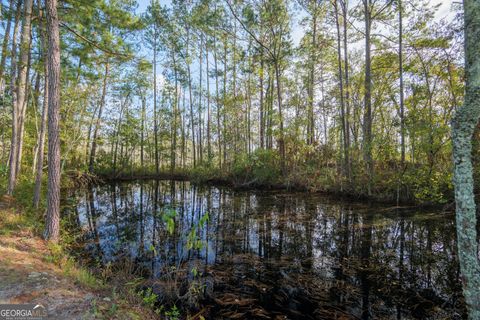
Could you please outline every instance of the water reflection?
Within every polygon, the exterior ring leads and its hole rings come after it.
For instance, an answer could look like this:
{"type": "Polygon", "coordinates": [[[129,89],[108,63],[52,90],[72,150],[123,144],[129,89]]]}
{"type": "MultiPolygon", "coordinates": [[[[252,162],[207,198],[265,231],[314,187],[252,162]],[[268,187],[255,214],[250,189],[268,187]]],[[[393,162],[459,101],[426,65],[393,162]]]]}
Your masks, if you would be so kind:
{"type": "Polygon", "coordinates": [[[212,319],[230,318],[255,319],[360,319],[461,318],[465,316],[455,252],[454,225],[451,217],[444,217],[426,212],[416,214],[331,200],[317,195],[279,192],[238,192],[223,188],[194,186],[187,182],[145,181],[95,187],[81,192],[77,210],[81,227],[86,231],[86,251],[104,264],[127,260],[133,261],[145,271],[144,276],[159,280],[158,290],[166,290],[165,278],[175,270],[188,284],[178,289],[177,295],[185,296],[194,281],[199,281],[204,305],[208,305],[212,319]],[[164,216],[173,209],[176,213],[170,222],[164,216]],[[191,269],[202,276],[192,276],[191,269]]]}

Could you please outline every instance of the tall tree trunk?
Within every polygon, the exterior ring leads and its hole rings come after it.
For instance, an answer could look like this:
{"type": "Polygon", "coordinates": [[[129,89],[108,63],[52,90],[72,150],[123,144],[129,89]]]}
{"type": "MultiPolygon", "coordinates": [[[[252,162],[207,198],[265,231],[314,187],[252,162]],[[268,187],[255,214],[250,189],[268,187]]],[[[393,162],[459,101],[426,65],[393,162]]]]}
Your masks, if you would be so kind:
{"type": "Polygon", "coordinates": [[[174,91],[175,97],[173,103],[173,119],[172,132],[171,155],[171,161],[170,170],[172,174],[175,169],[176,165],[177,135],[177,129],[178,107],[178,102],[179,98],[178,89],[178,74],[177,69],[175,51],[174,53],[172,49],[172,56],[174,71],[174,83],[175,87],[174,91]]]}
{"type": "MultiPolygon", "coordinates": [[[[35,82],[33,94],[33,103],[35,118],[35,126],[37,135],[37,139],[36,143],[34,147],[33,154],[34,155],[32,163],[32,173],[34,174],[35,172],[37,156],[38,149],[39,147],[39,143],[40,131],[37,119],[37,115],[39,107],[40,89],[40,85],[41,79],[42,77],[40,72],[37,72],[35,76],[35,82]]],[[[39,50],[41,55],[44,55],[42,47],[42,45],[40,45],[40,49],[39,50]]]]}
{"type": "Polygon", "coordinates": [[[187,65],[188,79],[189,101],[190,107],[190,120],[191,124],[192,142],[192,149],[193,163],[193,167],[196,167],[196,149],[195,128],[194,115],[193,108],[192,87],[192,83],[190,66],[189,64],[187,65]]]}
{"type": "Polygon", "coordinates": [[[226,139],[226,110],[227,92],[226,94],[227,86],[227,53],[228,49],[227,42],[227,38],[225,34],[224,36],[223,42],[224,46],[224,57],[223,64],[224,62],[223,68],[224,66],[223,75],[223,89],[222,116],[222,124],[223,128],[222,132],[223,138],[223,164],[226,165],[227,152],[226,147],[227,144],[226,139]]]}
{"type": "Polygon", "coordinates": [[[153,99],[154,109],[154,144],[155,166],[156,174],[159,175],[159,161],[158,138],[158,128],[157,105],[157,60],[156,62],[157,56],[157,38],[158,36],[157,25],[155,21],[154,26],[154,33],[153,56],[153,67],[154,95],[153,99]]]}
{"type": "Polygon", "coordinates": [[[203,84],[202,80],[203,70],[202,66],[203,56],[203,35],[200,35],[199,54],[199,91],[198,89],[199,95],[198,118],[199,118],[198,133],[198,157],[201,165],[203,162],[203,148],[202,127],[203,123],[202,116],[202,110],[203,84]]]}
{"type": "Polygon", "coordinates": [[[348,167],[349,159],[349,149],[347,135],[348,130],[346,118],[345,109],[343,78],[342,56],[341,45],[341,39],[339,18],[338,1],[334,1],[335,16],[335,20],[337,35],[337,51],[338,73],[339,84],[340,98],[340,109],[342,130],[343,150],[343,172],[346,177],[349,177],[348,167]]]}
{"type": "Polygon", "coordinates": [[[101,100],[96,121],[93,132],[92,142],[89,163],[89,171],[91,174],[94,170],[94,168],[96,157],[97,142],[98,132],[100,125],[102,114],[106,101],[106,95],[107,85],[109,73],[109,61],[108,57],[105,66],[105,72],[103,81],[102,92],[101,100]]]}
{"type": "Polygon", "coordinates": [[[16,90],[17,64],[17,46],[19,27],[21,17],[22,1],[17,1],[17,5],[15,13],[14,25],[12,37],[12,42],[10,56],[10,60],[11,64],[10,69],[10,86],[9,91],[12,97],[13,101],[12,105],[15,106],[16,102],[16,93],[15,95],[16,90]]]}
{"type": "Polygon", "coordinates": [[[48,180],[47,203],[47,211],[44,235],[45,239],[57,242],[59,238],[60,226],[60,136],[59,132],[60,112],[60,48],[59,25],[57,13],[57,0],[46,0],[47,31],[48,37],[48,73],[49,77],[48,84],[48,104],[48,180]]]}
{"type": "Polygon", "coordinates": [[[352,169],[350,151],[351,138],[350,137],[350,91],[349,70],[348,47],[348,25],[347,21],[348,17],[348,0],[342,0],[343,24],[343,39],[344,61],[345,83],[345,89],[344,87],[345,95],[345,130],[346,152],[346,168],[347,176],[349,183],[352,183],[352,169]]]}
{"type": "Polygon", "coordinates": [[[95,104],[95,106],[93,112],[92,112],[88,127],[86,139],[85,148],[85,164],[87,164],[89,160],[90,143],[92,130],[93,130],[94,122],[95,121],[98,109],[99,109],[98,104],[95,104]]]}
{"type": "MultiPolygon", "coordinates": [[[[192,80],[190,63],[186,60],[187,68],[188,84],[189,96],[189,100],[190,120],[191,124],[192,142],[193,167],[196,167],[196,149],[195,130],[195,126],[193,108],[192,87],[192,80]]],[[[188,57],[189,51],[190,29],[187,29],[186,51],[188,57]]]]}
{"type": "MultiPolygon", "coordinates": [[[[24,14],[21,34],[20,49],[20,57],[18,73],[18,84],[15,91],[12,86],[12,93],[14,97],[13,101],[12,124],[11,154],[9,166],[9,176],[7,192],[9,195],[13,194],[19,172],[17,171],[20,167],[19,161],[22,150],[20,145],[22,136],[23,120],[25,113],[25,107],[27,83],[27,74],[29,58],[31,26],[31,15],[33,0],[26,0],[24,4],[24,14]]],[[[12,59],[16,59],[15,58],[12,54],[12,59]]]]}
{"type": "Polygon", "coordinates": [[[277,95],[277,101],[279,117],[280,137],[278,142],[279,144],[279,148],[281,160],[281,167],[282,173],[286,174],[286,165],[285,142],[284,123],[283,119],[282,100],[281,76],[280,65],[279,67],[280,61],[275,60],[274,64],[275,70],[276,85],[277,95]]]}
{"type": "MultiPolygon", "coordinates": [[[[235,117],[238,111],[237,104],[237,74],[236,65],[237,67],[236,58],[236,50],[237,24],[237,20],[234,20],[233,40],[232,47],[232,57],[231,61],[232,73],[233,97],[232,110],[235,117]]],[[[240,119],[238,121],[234,121],[235,132],[233,135],[233,149],[234,159],[236,159],[238,152],[237,148],[238,126],[240,119]]]]}
{"type": "Polygon", "coordinates": [[[185,118],[186,106],[185,108],[186,102],[186,95],[185,90],[182,90],[182,101],[181,122],[181,139],[182,143],[181,146],[182,164],[182,168],[186,168],[186,147],[185,122],[185,118]]]}
{"type": "Polygon", "coordinates": [[[211,120],[210,99],[210,86],[209,65],[209,58],[208,37],[205,42],[206,60],[206,75],[207,105],[207,152],[209,165],[212,159],[211,140],[211,120]]]}
{"type": "MultiPolygon", "coordinates": [[[[17,178],[20,174],[23,152],[23,147],[25,128],[25,122],[27,106],[29,102],[29,98],[31,97],[31,83],[30,79],[31,61],[31,44],[32,40],[31,35],[31,20],[32,16],[33,0],[29,10],[30,11],[29,18],[29,30],[27,40],[28,38],[28,43],[26,51],[26,70],[25,83],[23,91],[24,98],[23,99],[23,104],[19,105],[18,133],[18,138],[17,147],[18,149],[16,163],[16,172],[17,178]]],[[[19,90],[20,86],[16,88],[19,90]]],[[[24,13],[27,15],[27,12],[24,13]]]]}
{"type": "Polygon", "coordinates": [[[405,131],[404,90],[403,67],[403,13],[402,0],[398,0],[398,8],[399,30],[398,54],[399,66],[399,83],[400,105],[400,134],[401,156],[400,173],[398,177],[397,190],[397,204],[398,204],[402,195],[403,190],[402,189],[403,174],[405,171],[405,131]]]}
{"type": "Polygon", "coordinates": [[[41,196],[41,190],[43,169],[44,157],[44,150],[46,130],[47,125],[48,109],[48,72],[46,67],[45,74],[44,94],[42,108],[42,116],[39,137],[37,153],[36,168],[36,173],[35,186],[33,202],[34,207],[38,208],[41,196]]]}
{"type": "Polygon", "coordinates": [[[363,0],[364,5],[365,25],[365,78],[364,87],[365,93],[364,102],[365,106],[364,115],[364,157],[366,165],[366,170],[368,177],[367,192],[370,197],[372,193],[373,173],[372,144],[372,126],[371,93],[371,41],[370,37],[371,27],[371,0],[363,0]]]}
{"type": "Polygon", "coordinates": [[[265,112],[266,116],[266,148],[271,150],[273,146],[273,101],[274,83],[273,68],[270,66],[268,69],[268,84],[266,92],[266,101],[267,103],[265,112]]]}
{"type": "Polygon", "coordinates": [[[218,68],[217,49],[217,45],[216,30],[214,33],[214,58],[215,80],[215,94],[216,116],[217,128],[218,162],[218,168],[222,168],[222,152],[221,129],[221,108],[219,90],[219,72],[218,68]]]}
{"type": "Polygon", "coordinates": [[[401,143],[401,163],[402,171],[404,170],[405,162],[405,129],[404,106],[404,92],[403,69],[403,20],[402,13],[403,15],[402,9],[403,11],[402,4],[402,0],[398,0],[399,22],[399,58],[398,56],[399,62],[399,71],[400,85],[399,89],[400,97],[400,107],[401,143]]]}
{"type": "Polygon", "coordinates": [[[260,51],[260,70],[259,74],[260,96],[260,109],[259,113],[260,113],[259,117],[260,125],[260,147],[261,149],[265,148],[265,121],[264,100],[264,64],[265,64],[263,56],[263,48],[261,48],[260,51]]]}
{"type": "Polygon", "coordinates": [[[454,117],[452,125],[454,172],[453,180],[455,189],[458,254],[462,276],[463,290],[469,314],[469,319],[480,319],[480,263],[478,255],[479,249],[477,239],[477,221],[474,191],[474,185],[472,159],[472,138],[480,118],[480,60],[478,56],[480,49],[480,2],[471,0],[464,0],[465,51],[466,91],[464,105],[458,109],[454,117]]]}
{"type": "Polygon", "coordinates": [[[314,141],[315,133],[314,108],[314,99],[315,77],[316,53],[317,21],[317,13],[316,0],[315,2],[312,15],[312,41],[310,51],[309,81],[308,88],[308,99],[307,122],[307,145],[313,145],[314,141]]]}
{"type": "Polygon", "coordinates": [[[0,96],[3,96],[4,91],[5,87],[5,83],[4,74],[7,55],[9,39],[10,35],[11,23],[13,12],[13,8],[14,0],[10,0],[9,5],[9,11],[7,17],[7,24],[6,26],[4,38],[2,46],[2,52],[0,60],[0,96]]]}
{"type": "Polygon", "coordinates": [[[102,96],[98,110],[98,115],[97,120],[93,129],[92,146],[90,152],[90,161],[88,167],[89,172],[93,172],[95,164],[95,159],[97,155],[97,143],[98,131],[100,127],[100,121],[102,120],[102,116],[103,108],[105,107],[105,103],[107,94],[107,84],[110,65],[107,57],[107,61],[105,64],[105,74],[103,78],[102,96]]]}
{"type": "MultiPolygon", "coordinates": [[[[33,203],[34,207],[38,208],[41,196],[42,177],[43,171],[45,138],[46,132],[48,112],[48,72],[47,59],[48,61],[46,40],[47,36],[44,27],[42,25],[40,33],[41,46],[44,60],[44,69],[45,73],[44,78],[44,89],[42,109],[42,114],[39,137],[38,139],[37,158],[36,162],[35,185],[33,203]]],[[[43,11],[39,7],[39,15],[41,21],[43,17],[43,11]]]]}
{"type": "Polygon", "coordinates": [[[323,120],[323,129],[324,141],[324,145],[328,145],[328,140],[327,119],[327,115],[325,99],[325,90],[324,85],[325,87],[324,80],[324,67],[325,66],[321,65],[320,70],[321,85],[320,89],[321,95],[322,116],[323,120]]]}
{"type": "MultiPolygon", "coordinates": [[[[129,95],[127,95],[124,102],[121,107],[120,111],[118,115],[115,131],[113,139],[113,160],[112,164],[113,168],[113,176],[116,177],[117,173],[117,160],[118,146],[120,142],[119,139],[120,132],[123,119],[123,115],[126,107],[128,111],[128,107],[127,107],[129,95]]],[[[122,153],[123,155],[123,150],[120,154],[120,161],[122,162],[124,158],[123,159],[122,153]]],[[[122,146],[123,148],[123,143],[122,146]]]]}
{"type": "MultiPolygon", "coordinates": [[[[246,137],[247,143],[246,141],[247,153],[250,154],[252,148],[251,143],[251,118],[252,100],[251,79],[251,72],[249,72],[246,80],[247,82],[246,95],[247,107],[246,118],[247,116],[246,131],[246,137]]],[[[249,70],[253,70],[254,69],[252,56],[250,53],[249,58],[249,70]]],[[[251,42],[249,45],[249,52],[251,47],[251,46],[251,42]]]]}
{"type": "MultiPolygon", "coordinates": [[[[145,132],[145,125],[146,105],[146,98],[144,94],[142,94],[141,101],[142,101],[141,120],[141,141],[140,160],[140,165],[143,173],[145,173],[144,160],[144,154],[145,136],[144,138],[145,132]]],[[[143,188],[143,183],[142,185],[142,190],[143,188]]]]}

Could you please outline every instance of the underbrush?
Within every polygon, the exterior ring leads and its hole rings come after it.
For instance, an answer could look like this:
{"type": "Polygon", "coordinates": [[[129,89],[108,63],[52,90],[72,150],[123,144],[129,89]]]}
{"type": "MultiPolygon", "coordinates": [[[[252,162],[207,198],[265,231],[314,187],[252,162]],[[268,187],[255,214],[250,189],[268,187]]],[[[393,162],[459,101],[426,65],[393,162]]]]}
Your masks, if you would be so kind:
{"type": "MultiPolygon", "coordinates": [[[[34,240],[36,248],[24,249],[30,251],[33,256],[40,246],[43,253],[41,259],[46,263],[54,265],[61,271],[62,275],[76,285],[95,294],[96,298],[92,301],[90,313],[96,318],[105,319],[150,319],[159,318],[172,320],[189,318],[202,319],[199,309],[205,286],[201,281],[201,274],[195,266],[183,264],[166,267],[160,278],[153,279],[149,275],[149,271],[126,259],[105,266],[98,261],[91,263],[83,258],[79,247],[83,240],[83,233],[78,228],[74,211],[69,209],[70,201],[67,196],[62,198],[61,240],[57,243],[47,243],[42,240],[45,207],[43,202],[39,209],[33,209],[31,202],[33,189],[28,181],[22,180],[17,187],[14,197],[3,196],[0,202],[0,237],[26,237],[34,240]],[[195,315],[188,315],[192,311],[195,315]]],[[[195,225],[188,235],[188,250],[200,250],[203,244],[196,232],[199,226],[195,225]]],[[[175,218],[173,214],[162,214],[162,219],[166,225],[166,230],[172,230],[175,218]]],[[[147,248],[147,255],[157,255],[155,248],[147,248]]],[[[208,213],[198,222],[204,224],[208,222],[208,213]]]]}
{"type": "MultiPolygon", "coordinates": [[[[58,243],[49,243],[42,240],[42,233],[44,229],[44,219],[45,205],[42,201],[38,210],[32,207],[33,185],[25,179],[20,179],[13,197],[2,195],[0,201],[0,236],[5,238],[12,237],[12,239],[27,238],[33,243],[31,247],[22,247],[22,250],[26,250],[33,256],[39,254],[38,250],[45,253],[40,257],[45,263],[54,265],[61,270],[62,275],[76,285],[94,294],[97,298],[93,299],[90,314],[96,318],[103,319],[153,319],[157,316],[144,300],[137,290],[131,290],[128,281],[134,279],[135,274],[126,272],[111,276],[104,272],[81,263],[79,257],[73,254],[82,234],[73,227],[73,216],[66,214],[62,214],[61,225],[61,238],[58,243]]],[[[62,213],[68,203],[62,199],[62,213]]],[[[2,187],[6,180],[2,179],[2,187]]],[[[3,195],[5,190],[0,190],[3,195]]]]}
{"type": "Polygon", "coordinates": [[[374,174],[371,189],[371,194],[367,194],[369,181],[365,163],[361,160],[352,161],[350,176],[346,175],[341,160],[332,155],[329,159],[313,153],[304,159],[296,159],[288,162],[282,172],[280,156],[276,150],[265,150],[259,149],[249,154],[238,154],[231,162],[223,163],[220,169],[218,163],[208,162],[200,163],[194,168],[178,168],[173,171],[166,167],[162,167],[158,175],[153,167],[139,168],[131,168],[131,171],[124,170],[113,175],[112,171],[106,168],[101,169],[97,174],[108,179],[127,179],[150,178],[184,180],[189,180],[196,183],[211,183],[224,184],[240,188],[272,188],[293,189],[314,192],[325,192],[383,201],[416,204],[443,204],[453,200],[453,190],[451,170],[442,170],[438,167],[434,166],[406,163],[405,168],[401,168],[399,163],[391,161],[375,162],[374,174]]]}

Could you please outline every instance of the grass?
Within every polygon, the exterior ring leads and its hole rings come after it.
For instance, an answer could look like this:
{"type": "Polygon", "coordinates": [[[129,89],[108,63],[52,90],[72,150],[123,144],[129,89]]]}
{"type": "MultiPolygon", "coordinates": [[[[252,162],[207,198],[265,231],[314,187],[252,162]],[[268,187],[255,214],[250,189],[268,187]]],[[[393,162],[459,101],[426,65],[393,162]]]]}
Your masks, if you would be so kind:
{"type": "Polygon", "coordinates": [[[77,284],[86,289],[98,290],[106,288],[105,287],[104,281],[93,274],[88,268],[80,266],[73,257],[69,256],[64,247],[58,244],[50,243],[47,244],[50,254],[45,257],[45,260],[58,266],[62,269],[64,275],[70,278],[77,284]]]}
{"type": "MultiPolygon", "coordinates": [[[[79,265],[67,252],[66,248],[60,244],[46,243],[48,253],[44,258],[45,262],[53,264],[61,268],[65,276],[71,278],[74,282],[84,288],[96,290],[104,288],[103,281],[95,276],[93,273],[86,268],[79,265]]],[[[43,229],[43,222],[38,214],[33,210],[26,210],[15,206],[7,208],[0,208],[0,236],[9,237],[21,235],[26,236],[32,236],[40,238],[40,234],[43,229]]]]}
{"type": "Polygon", "coordinates": [[[4,209],[0,209],[0,235],[5,236],[9,236],[10,234],[21,231],[33,234],[37,232],[39,227],[32,215],[28,214],[20,214],[16,209],[10,208],[6,208],[4,209]]]}
{"type": "MultiPolygon", "coordinates": [[[[90,293],[101,298],[92,300],[90,313],[93,318],[104,319],[154,319],[156,316],[153,310],[144,302],[137,289],[141,281],[132,281],[136,276],[127,269],[123,273],[105,272],[99,272],[81,264],[71,253],[72,246],[77,245],[79,238],[78,230],[73,230],[68,216],[62,217],[61,226],[61,239],[57,244],[45,242],[42,238],[42,233],[44,229],[44,217],[45,207],[43,203],[37,210],[32,206],[33,192],[33,184],[26,179],[20,179],[14,197],[0,196],[0,236],[2,240],[2,246],[9,245],[16,245],[17,240],[27,239],[32,246],[20,248],[34,261],[40,257],[42,263],[33,263],[34,271],[43,272],[45,266],[51,266],[61,273],[60,277],[80,289],[90,293]]],[[[3,188],[6,184],[5,177],[0,177],[0,184],[3,188]]],[[[5,190],[0,189],[0,194],[4,194],[5,190]]]]}

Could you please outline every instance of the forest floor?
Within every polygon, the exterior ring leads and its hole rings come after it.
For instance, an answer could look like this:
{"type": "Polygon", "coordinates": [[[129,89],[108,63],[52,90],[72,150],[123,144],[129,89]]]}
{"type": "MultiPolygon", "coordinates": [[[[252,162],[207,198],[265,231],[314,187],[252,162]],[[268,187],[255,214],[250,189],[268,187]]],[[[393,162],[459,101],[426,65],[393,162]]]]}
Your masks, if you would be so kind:
{"type": "Polygon", "coordinates": [[[60,319],[154,319],[153,312],[143,307],[139,303],[115,293],[115,289],[96,280],[89,272],[74,265],[67,263],[65,257],[55,257],[55,250],[36,234],[34,223],[25,223],[24,212],[13,204],[5,200],[5,195],[0,201],[0,303],[21,304],[40,304],[45,307],[49,318],[60,319]]]}

